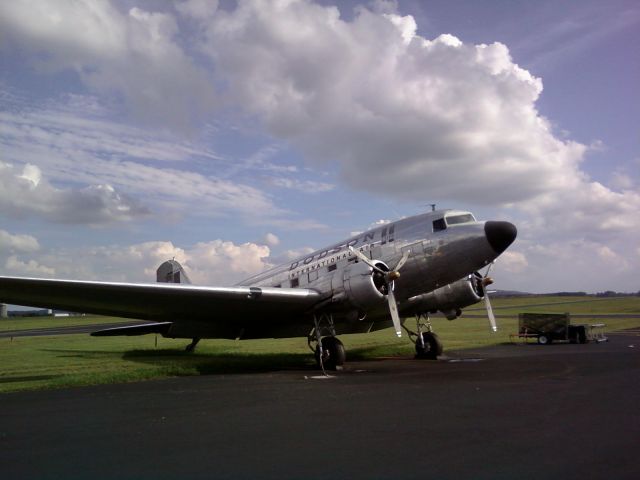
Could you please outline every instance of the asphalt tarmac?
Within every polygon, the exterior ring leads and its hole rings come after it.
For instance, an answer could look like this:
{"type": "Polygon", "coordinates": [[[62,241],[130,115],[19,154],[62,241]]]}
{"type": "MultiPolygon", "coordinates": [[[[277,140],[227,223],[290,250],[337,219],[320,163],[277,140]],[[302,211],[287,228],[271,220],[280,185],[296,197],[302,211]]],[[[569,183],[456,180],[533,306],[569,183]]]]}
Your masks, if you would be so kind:
{"type": "Polygon", "coordinates": [[[129,384],[0,395],[0,477],[8,479],[42,479],[313,478],[559,479],[575,478],[640,479],[638,451],[640,431],[640,330],[610,336],[609,343],[498,346],[474,351],[450,352],[439,361],[420,361],[409,358],[354,362],[330,379],[313,370],[295,370],[256,374],[210,375],[129,384]]]}

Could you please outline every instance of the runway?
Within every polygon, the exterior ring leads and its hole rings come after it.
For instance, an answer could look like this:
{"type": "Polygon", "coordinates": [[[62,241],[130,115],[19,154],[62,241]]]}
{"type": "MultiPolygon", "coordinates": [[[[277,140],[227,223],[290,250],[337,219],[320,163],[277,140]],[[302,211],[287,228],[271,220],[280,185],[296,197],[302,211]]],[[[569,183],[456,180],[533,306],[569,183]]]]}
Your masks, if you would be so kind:
{"type": "Polygon", "coordinates": [[[444,359],[433,362],[404,358],[350,363],[347,369],[326,380],[313,370],[292,370],[258,374],[210,375],[131,384],[0,395],[0,466],[3,478],[78,479],[269,478],[436,478],[441,479],[640,478],[637,454],[640,431],[640,330],[611,334],[609,343],[578,345],[565,344],[501,346],[462,352],[448,352],[444,359]]]}

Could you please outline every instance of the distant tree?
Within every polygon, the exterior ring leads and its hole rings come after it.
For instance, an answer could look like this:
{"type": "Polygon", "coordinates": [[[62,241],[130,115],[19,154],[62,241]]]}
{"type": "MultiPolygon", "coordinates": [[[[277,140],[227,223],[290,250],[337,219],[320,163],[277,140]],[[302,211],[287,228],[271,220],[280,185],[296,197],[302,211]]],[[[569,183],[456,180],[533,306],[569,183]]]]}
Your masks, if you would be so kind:
{"type": "Polygon", "coordinates": [[[608,291],[596,293],[596,296],[603,297],[613,297],[617,296],[617,293],[615,291],[607,290],[608,291]]]}

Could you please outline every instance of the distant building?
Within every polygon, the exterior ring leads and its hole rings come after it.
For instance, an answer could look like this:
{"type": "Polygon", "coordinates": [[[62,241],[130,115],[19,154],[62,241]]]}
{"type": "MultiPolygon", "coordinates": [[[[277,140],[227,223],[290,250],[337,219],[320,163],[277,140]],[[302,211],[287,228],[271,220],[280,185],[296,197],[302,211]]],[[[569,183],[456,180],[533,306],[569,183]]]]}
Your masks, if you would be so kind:
{"type": "Polygon", "coordinates": [[[5,319],[3,318],[8,318],[8,313],[7,304],[0,304],[0,318],[5,319]]]}

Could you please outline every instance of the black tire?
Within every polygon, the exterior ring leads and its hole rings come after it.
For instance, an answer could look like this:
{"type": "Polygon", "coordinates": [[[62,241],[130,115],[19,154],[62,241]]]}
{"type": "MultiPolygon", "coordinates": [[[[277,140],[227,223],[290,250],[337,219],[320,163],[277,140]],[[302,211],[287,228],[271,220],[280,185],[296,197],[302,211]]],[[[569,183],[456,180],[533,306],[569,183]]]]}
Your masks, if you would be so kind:
{"type": "Polygon", "coordinates": [[[437,335],[431,332],[423,332],[422,336],[424,343],[424,347],[419,337],[415,344],[416,358],[425,359],[435,359],[443,353],[443,347],[437,335]]]}
{"type": "Polygon", "coordinates": [[[552,339],[549,335],[543,334],[541,335],[539,335],[537,340],[538,344],[543,345],[549,345],[552,343],[552,339]]]}
{"type": "MultiPolygon", "coordinates": [[[[321,340],[323,351],[323,365],[326,370],[337,370],[344,365],[346,358],[346,352],[343,344],[337,337],[326,337],[321,340]]],[[[315,356],[317,364],[320,366],[320,350],[317,346],[315,356]]]]}
{"type": "Polygon", "coordinates": [[[587,342],[587,338],[586,331],[584,327],[583,327],[579,329],[578,334],[578,342],[581,344],[586,344],[587,342]]]}

